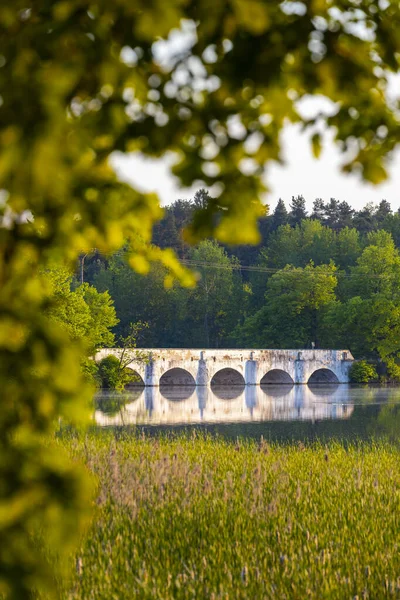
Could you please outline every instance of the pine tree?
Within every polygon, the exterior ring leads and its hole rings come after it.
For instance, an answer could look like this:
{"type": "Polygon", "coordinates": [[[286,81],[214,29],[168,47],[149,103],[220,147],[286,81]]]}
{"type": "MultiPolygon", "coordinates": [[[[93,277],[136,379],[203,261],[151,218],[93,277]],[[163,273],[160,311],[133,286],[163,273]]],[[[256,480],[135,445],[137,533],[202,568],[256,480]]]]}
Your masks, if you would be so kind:
{"type": "Polygon", "coordinates": [[[355,212],[351,207],[348,202],[342,201],[339,205],[339,229],[343,229],[343,228],[352,226],[353,217],[355,212]]]}
{"type": "Polygon", "coordinates": [[[322,199],[320,198],[316,198],[313,203],[313,210],[311,216],[312,219],[319,220],[321,223],[324,222],[325,216],[325,205],[322,199]]]}
{"type": "Polygon", "coordinates": [[[275,231],[279,226],[287,224],[289,220],[289,216],[284,202],[280,197],[279,199],[272,216],[272,231],[275,231]]]}
{"type": "Polygon", "coordinates": [[[325,209],[325,225],[326,225],[333,229],[338,229],[340,218],[340,205],[339,201],[334,198],[330,198],[330,202],[326,204],[325,209]]]}
{"type": "Polygon", "coordinates": [[[364,208],[356,212],[353,221],[353,225],[362,235],[371,231],[375,228],[375,215],[376,209],[372,202],[366,204],[364,208]]]}
{"type": "Polygon", "coordinates": [[[292,200],[290,204],[290,221],[291,225],[295,225],[300,224],[302,220],[307,218],[306,205],[306,201],[302,195],[298,195],[297,197],[292,196],[292,200]]]}
{"type": "Polygon", "coordinates": [[[375,214],[375,219],[377,227],[381,227],[383,223],[388,216],[392,214],[392,211],[390,203],[385,199],[382,199],[378,206],[378,207],[375,214]]]}

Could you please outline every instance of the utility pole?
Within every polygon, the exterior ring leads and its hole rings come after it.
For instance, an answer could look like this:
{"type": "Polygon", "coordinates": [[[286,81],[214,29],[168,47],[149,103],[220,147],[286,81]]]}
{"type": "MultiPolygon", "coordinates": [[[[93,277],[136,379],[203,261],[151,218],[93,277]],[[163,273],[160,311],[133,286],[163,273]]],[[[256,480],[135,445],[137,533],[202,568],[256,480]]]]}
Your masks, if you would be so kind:
{"type": "Polygon", "coordinates": [[[88,252],[80,257],[81,269],[81,284],[85,283],[84,282],[84,261],[88,254],[88,252]]]}
{"type": "Polygon", "coordinates": [[[97,250],[97,248],[93,248],[91,249],[80,257],[80,276],[81,284],[85,283],[84,282],[84,262],[86,257],[96,252],[97,250]]]}

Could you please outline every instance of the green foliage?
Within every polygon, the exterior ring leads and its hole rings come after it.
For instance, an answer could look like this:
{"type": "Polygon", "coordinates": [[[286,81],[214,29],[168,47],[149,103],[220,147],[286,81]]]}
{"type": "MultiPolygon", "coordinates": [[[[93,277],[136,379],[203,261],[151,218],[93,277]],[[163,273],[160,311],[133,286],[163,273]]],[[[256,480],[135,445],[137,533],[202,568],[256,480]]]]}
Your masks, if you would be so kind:
{"type": "Polygon", "coordinates": [[[332,333],[333,339],[342,341],[358,355],[375,354],[386,362],[399,356],[400,350],[400,255],[390,235],[384,231],[369,233],[367,245],[358,259],[355,267],[351,268],[351,277],[344,287],[344,301],[330,305],[325,322],[332,333]]]}
{"type": "Polygon", "coordinates": [[[120,362],[118,358],[114,355],[110,355],[103,358],[100,362],[98,366],[99,374],[101,382],[102,387],[108,389],[117,389],[120,382],[120,362]]]}
{"type": "Polygon", "coordinates": [[[121,366],[120,360],[112,354],[102,359],[99,364],[98,369],[102,387],[106,389],[113,389],[121,391],[124,390],[127,385],[136,381],[134,372],[129,368],[121,366]]]}
{"type": "Polygon", "coordinates": [[[337,285],[336,268],[333,264],[315,266],[311,263],[304,268],[295,268],[288,266],[274,274],[268,281],[264,307],[247,319],[242,327],[238,328],[235,334],[236,340],[244,339],[246,344],[252,344],[259,347],[271,347],[294,348],[309,345],[313,342],[318,344],[319,330],[318,323],[319,313],[335,299],[335,289],[337,285]]]}
{"type": "Polygon", "coordinates": [[[72,341],[79,342],[85,347],[88,354],[93,355],[97,348],[112,346],[114,342],[114,334],[110,331],[118,322],[112,299],[107,291],[99,293],[96,288],[86,283],[79,286],[73,291],[71,289],[72,277],[66,269],[58,268],[49,270],[44,273],[45,280],[50,283],[50,294],[52,301],[48,314],[50,318],[63,328],[68,334],[72,341]]]}
{"type": "Polygon", "coordinates": [[[124,336],[129,329],[131,322],[138,317],[152,326],[140,331],[141,345],[151,347],[182,347],[186,345],[199,346],[220,346],[227,338],[245,308],[243,283],[237,268],[237,259],[229,257],[226,251],[214,241],[206,240],[189,251],[188,264],[197,272],[198,284],[195,289],[186,289],[174,285],[165,289],[164,282],[166,271],[162,266],[156,266],[144,280],[130,269],[121,255],[116,255],[108,260],[108,264],[104,266],[94,278],[94,284],[100,290],[108,289],[115,302],[120,323],[116,328],[117,335],[124,336]]]}
{"type": "MultiPolygon", "coordinates": [[[[141,345],[153,347],[231,346],[266,346],[285,347],[310,346],[312,341],[323,347],[347,347],[358,357],[380,358],[386,362],[400,351],[398,309],[400,302],[399,253],[390,234],[384,230],[373,231],[362,237],[356,229],[345,227],[336,232],[315,219],[306,219],[293,228],[286,224],[270,234],[267,246],[261,247],[254,271],[238,270],[238,257],[242,252],[223,248],[209,241],[192,250],[184,249],[185,261],[199,271],[199,287],[195,290],[186,290],[173,286],[167,289],[162,286],[166,270],[156,268],[143,283],[128,267],[119,254],[104,262],[94,281],[99,289],[109,289],[116,302],[118,314],[121,320],[117,333],[124,332],[134,317],[146,320],[153,325],[141,335],[141,345]],[[335,275],[337,284],[327,300],[317,307],[304,306],[304,293],[314,288],[305,269],[310,259],[323,271],[332,256],[340,266],[335,275]],[[299,270],[296,281],[277,286],[285,269],[274,267],[284,265],[290,260],[299,270]]],[[[190,214],[190,203],[182,204],[182,215],[190,214]]]]}
{"type": "Polygon", "coordinates": [[[153,347],[168,345],[168,338],[174,344],[174,334],[172,324],[178,311],[176,300],[176,287],[165,289],[164,282],[168,271],[161,265],[155,265],[149,274],[145,278],[133,271],[126,262],[125,256],[119,254],[110,258],[94,278],[94,284],[99,291],[108,290],[114,300],[119,322],[115,329],[117,337],[126,336],[129,332],[131,323],[139,318],[145,322],[151,323],[151,327],[141,331],[140,340],[142,345],[153,347]]]}
{"type": "Polygon", "coordinates": [[[92,359],[87,359],[83,361],[82,366],[83,373],[88,382],[93,384],[97,387],[101,386],[101,381],[99,375],[98,364],[92,359]]]}
{"type": "Polygon", "coordinates": [[[212,346],[217,347],[221,346],[221,342],[230,332],[237,320],[237,312],[244,294],[240,279],[235,270],[237,260],[229,257],[225,251],[215,242],[211,240],[204,240],[191,252],[191,263],[196,270],[199,278],[197,286],[186,294],[187,310],[189,318],[189,326],[194,334],[195,345],[208,347],[212,346]]]}
{"type": "MultiPolygon", "coordinates": [[[[114,152],[139,151],[159,157],[172,150],[178,158],[172,170],[185,186],[199,179],[210,185],[217,183],[224,193],[196,214],[186,236],[191,241],[213,235],[224,242],[258,242],[256,219],[265,213],[259,198],[265,188],[261,177],[266,161],[280,159],[280,131],[287,120],[313,125],[297,112],[298,100],[310,94],[323,94],[338,107],[332,116],[317,115],[331,127],[343,150],[357,148],[343,169],[360,172],[366,180],[377,183],[386,177],[385,158],[397,144],[398,123],[395,106],[386,93],[390,71],[397,71],[400,8],[397,2],[377,6],[363,0],[354,8],[338,3],[336,12],[328,0],[310,3],[302,14],[283,4],[253,1],[159,0],[146,4],[139,0],[103,3],[98,0],[55,0],[48,3],[2,0],[0,7],[0,170],[2,195],[0,205],[0,377],[3,402],[0,419],[0,478],[2,482],[0,524],[0,590],[19,600],[29,598],[34,585],[49,581],[48,571],[33,544],[32,530],[40,523],[54,552],[65,550],[78,535],[90,503],[87,480],[76,467],[44,448],[43,436],[52,433],[60,413],[75,418],[91,393],[79,368],[93,340],[83,341],[87,314],[82,301],[98,306],[87,290],[72,299],[78,320],[70,322],[65,310],[57,321],[57,300],[49,295],[40,272],[53,259],[72,266],[82,252],[94,247],[110,253],[129,241],[129,264],[140,273],[147,273],[152,262],[161,263],[167,272],[164,280],[170,286],[175,278],[190,286],[195,280],[171,253],[150,245],[152,225],[163,214],[155,195],[145,195],[118,180],[108,161],[114,152]],[[196,28],[191,50],[164,63],[156,49],[174,28],[196,28]],[[249,156],[246,141],[257,131],[263,139],[258,149],[249,156]],[[240,118],[243,134],[240,140],[230,129],[231,118],[240,118]],[[242,159],[250,158],[254,174],[245,175],[242,159]],[[211,143],[217,150],[211,162],[207,150],[211,143]],[[204,74],[192,78],[193,62],[204,74]],[[322,43],[310,47],[313,37],[322,43]],[[211,47],[216,59],[207,59],[211,47]],[[357,35],[367,28],[371,35],[357,35]]],[[[107,333],[95,332],[107,344],[107,333]]]]}
{"type": "MultiPolygon", "coordinates": [[[[99,476],[99,495],[96,519],[76,556],[82,567],[68,591],[71,600],[116,597],[120,600],[129,600],[133,597],[172,600],[219,597],[220,593],[239,600],[290,598],[336,600],[366,596],[372,598],[395,597],[400,563],[398,548],[398,516],[400,508],[400,456],[398,445],[372,443],[343,446],[337,443],[308,446],[280,445],[252,442],[230,443],[222,439],[173,437],[140,438],[127,434],[117,438],[104,432],[77,440],[62,440],[73,456],[83,456],[99,476]]],[[[391,413],[382,415],[381,427],[395,415],[391,413]]]]}
{"type": "Polygon", "coordinates": [[[372,381],[377,381],[378,377],[375,367],[371,364],[364,360],[361,360],[353,363],[350,369],[350,380],[354,383],[368,383],[372,381]]]}
{"type": "MultiPolygon", "coordinates": [[[[386,362],[387,374],[390,382],[400,382],[400,366],[393,357],[391,357],[386,359],[386,362]]],[[[397,356],[398,358],[398,353],[397,356]]]]}
{"type": "Polygon", "coordinates": [[[330,260],[335,260],[340,268],[347,268],[355,262],[361,252],[360,237],[356,229],[343,228],[340,232],[336,232],[319,221],[312,219],[306,219],[294,227],[287,225],[279,227],[277,231],[271,234],[268,243],[269,267],[282,268],[289,264],[303,268],[311,259],[316,265],[329,263],[330,260]]]}
{"type": "Polygon", "coordinates": [[[149,358],[147,353],[136,350],[138,337],[143,330],[148,328],[148,323],[138,322],[129,324],[129,332],[125,337],[120,336],[118,340],[119,349],[118,353],[118,357],[114,355],[109,355],[105,357],[99,362],[98,371],[102,387],[108,389],[113,389],[122,391],[131,384],[138,384],[142,383],[140,376],[129,368],[129,366],[132,360],[147,363],[149,358]]]}

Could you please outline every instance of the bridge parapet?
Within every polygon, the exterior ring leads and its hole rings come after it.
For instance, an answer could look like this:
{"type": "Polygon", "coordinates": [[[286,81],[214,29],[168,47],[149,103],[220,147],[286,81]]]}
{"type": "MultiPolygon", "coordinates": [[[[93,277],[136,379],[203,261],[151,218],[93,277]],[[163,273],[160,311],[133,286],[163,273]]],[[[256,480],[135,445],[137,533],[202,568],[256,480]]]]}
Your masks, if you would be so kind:
{"type": "MultiPolygon", "coordinates": [[[[349,383],[349,370],[354,359],[349,350],[314,350],[232,349],[169,349],[149,348],[129,350],[131,360],[127,366],[140,376],[145,386],[174,385],[190,385],[205,386],[210,384],[221,385],[249,385],[327,383],[349,383]]],[[[111,354],[119,358],[123,350],[116,348],[99,350],[95,356],[96,362],[111,354]]]]}

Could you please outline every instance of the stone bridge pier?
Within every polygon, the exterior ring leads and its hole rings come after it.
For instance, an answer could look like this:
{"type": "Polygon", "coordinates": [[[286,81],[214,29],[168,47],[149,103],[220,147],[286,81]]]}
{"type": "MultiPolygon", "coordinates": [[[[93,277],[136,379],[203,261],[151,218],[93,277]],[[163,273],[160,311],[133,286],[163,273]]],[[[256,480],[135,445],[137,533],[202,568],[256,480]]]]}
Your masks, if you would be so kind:
{"type": "MultiPolygon", "coordinates": [[[[207,349],[203,350],[193,349],[135,349],[129,351],[128,358],[131,359],[128,365],[138,376],[138,383],[147,387],[162,386],[226,386],[300,384],[349,383],[349,370],[354,359],[349,350],[217,350],[207,349]]],[[[100,349],[94,358],[98,361],[111,354],[119,357],[122,349],[100,349]]]]}

